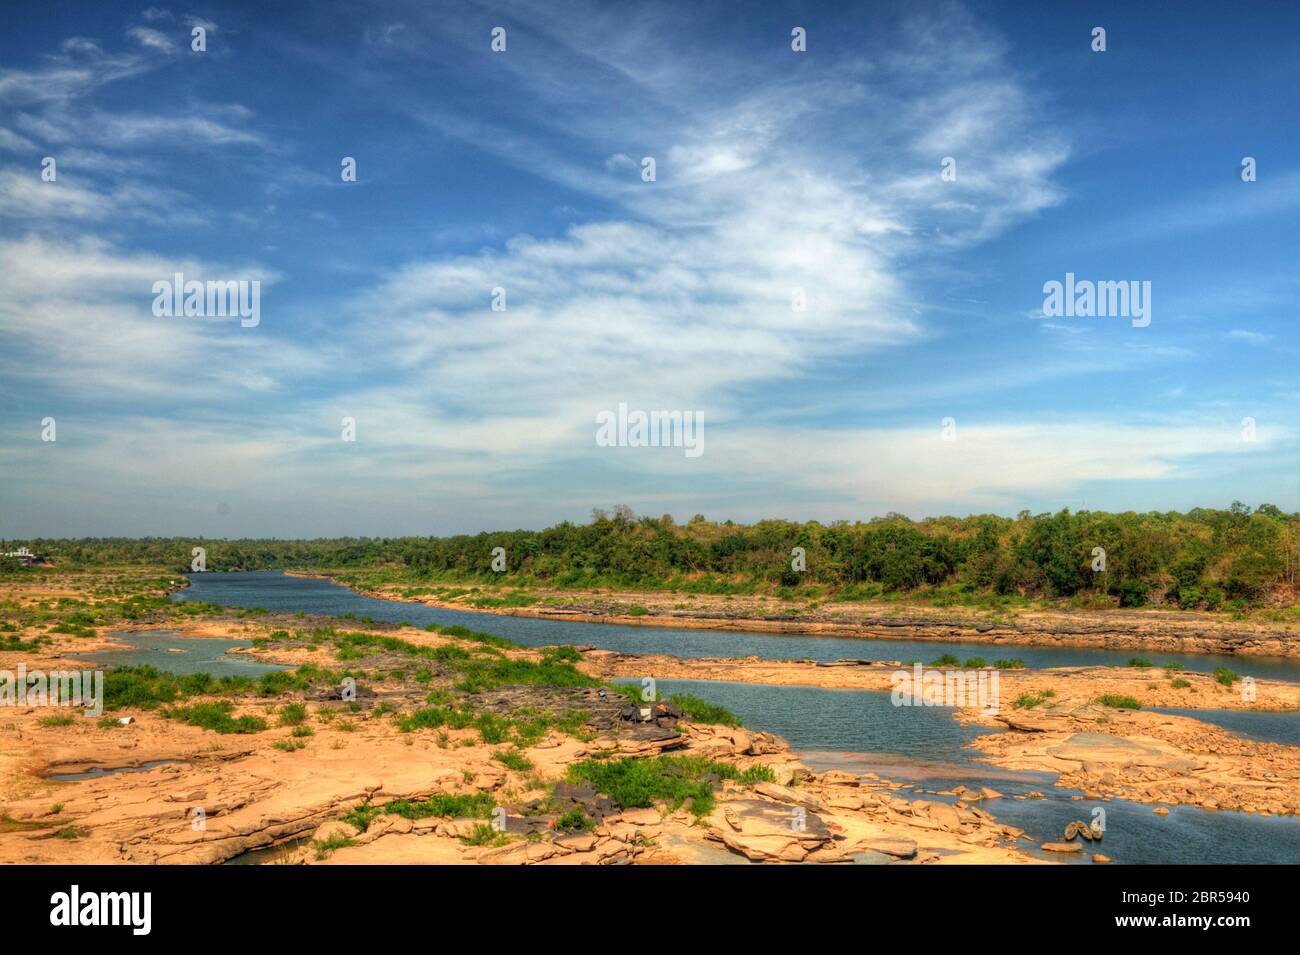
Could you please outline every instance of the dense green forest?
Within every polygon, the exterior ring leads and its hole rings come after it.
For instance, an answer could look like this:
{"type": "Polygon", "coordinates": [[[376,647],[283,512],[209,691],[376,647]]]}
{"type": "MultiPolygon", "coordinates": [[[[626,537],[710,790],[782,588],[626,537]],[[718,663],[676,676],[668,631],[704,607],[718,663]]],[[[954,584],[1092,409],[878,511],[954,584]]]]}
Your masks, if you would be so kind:
{"type": "Polygon", "coordinates": [[[751,525],[711,522],[698,515],[682,526],[671,517],[637,517],[626,507],[594,511],[590,524],[563,523],[538,531],[518,530],[446,537],[356,538],[310,540],[165,538],[5,541],[3,551],[23,544],[63,565],[147,564],[188,571],[193,546],[204,546],[208,570],[388,568],[395,580],[492,581],[567,587],[669,587],[700,592],[816,591],[850,598],[937,591],[1048,598],[1098,597],[1123,606],[1171,604],[1190,609],[1297,601],[1297,516],[1266,504],[1254,510],[1235,502],[1229,510],[1195,509],[1186,513],[1070,513],[944,517],[915,521],[895,514],[865,522],[804,523],[770,520],[751,525]],[[506,572],[496,573],[490,568],[495,547],[505,548],[506,572]],[[792,551],[803,547],[807,569],[794,569],[792,551]],[[1104,570],[1099,565],[1097,547],[1105,550],[1104,570]]]}

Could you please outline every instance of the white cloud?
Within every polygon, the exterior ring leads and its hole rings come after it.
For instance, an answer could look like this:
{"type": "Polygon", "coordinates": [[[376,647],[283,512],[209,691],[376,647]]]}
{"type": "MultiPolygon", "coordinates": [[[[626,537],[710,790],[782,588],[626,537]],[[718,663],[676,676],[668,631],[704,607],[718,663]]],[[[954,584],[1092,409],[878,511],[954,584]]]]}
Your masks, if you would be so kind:
{"type": "Polygon", "coordinates": [[[0,319],[6,330],[6,347],[0,354],[0,377],[9,382],[38,384],[60,396],[60,400],[94,398],[107,403],[164,401],[169,408],[192,402],[219,403],[233,394],[272,390],[286,383],[292,374],[319,372],[322,357],[275,338],[263,300],[263,327],[244,329],[236,319],[160,318],[152,315],[153,283],[183,272],[187,279],[259,280],[267,291],[278,279],[276,273],[254,263],[211,263],[185,257],[121,252],[102,240],[72,242],[30,237],[0,242],[0,269],[7,277],[0,295],[0,319]]]}
{"type": "Polygon", "coordinates": [[[165,115],[97,114],[89,118],[99,141],[120,147],[156,142],[179,143],[190,146],[209,144],[257,144],[265,142],[261,134],[222,121],[214,109],[210,114],[204,114],[199,107],[190,111],[165,115]]]}
{"type": "Polygon", "coordinates": [[[62,102],[80,97],[108,83],[141,73],[149,66],[140,56],[106,54],[95,40],[74,37],[63,41],[60,54],[48,58],[48,65],[38,69],[0,69],[0,103],[23,105],[62,102]]]}
{"type": "Polygon", "coordinates": [[[137,26],[128,30],[127,34],[143,46],[169,54],[176,51],[178,45],[169,37],[160,31],[150,28],[137,26]]]}
{"type": "Polygon", "coordinates": [[[1149,423],[1122,423],[1084,418],[1070,418],[1050,423],[986,424],[957,422],[957,440],[944,442],[938,422],[925,429],[820,430],[804,428],[715,430],[710,436],[710,466],[732,469],[766,482],[795,480],[807,490],[850,504],[855,512],[893,509],[919,515],[950,507],[954,503],[1006,512],[1035,496],[1058,497],[1088,484],[1176,479],[1191,476],[1199,459],[1217,456],[1262,457],[1295,440],[1295,431],[1282,428],[1260,429],[1254,442],[1243,442],[1239,423],[1230,419],[1189,421],[1172,419],[1149,423]]]}
{"type": "Polygon", "coordinates": [[[92,221],[131,219],[156,220],[165,216],[171,223],[196,223],[197,219],[188,196],[163,186],[129,180],[116,181],[102,190],[90,185],[71,155],[62,155],[56,180],[47,182],[41,178],[41,167],[33,166],[30,170],[0,169],[0,216],[16,219],[39,221],[47,227],[59,220],[92,221]]]}
{"type": "Polygon", "coordinates": [[[1262,345],[1270,343],[1274,340],[1274,336],[1270,334],[1240,329],[1233,329],[1228,333],[1228,337],[1232,339],[1245,342],[1254,345],[1262,345]]]}
{"type": "Polygon", "coordinates": [[[29,140],[4,128],[0,128],[0,149],[13,152],[30,152],[35,150],[36,146],[29,140]]]}
{"type": "Polygon", "coordinates": [[[689,51],[674,52],[666,37],[643,29],[631,48],[620,23],[583,18],[580,33],[557,41],[576,58],[556,74],[528,74],[530,96],[543,99],[536,112],[552,133],[578,149],[541,148],[475,120],[417,111],[417,118],[469,139],[529,172],[583,188],[616,204],[622,212],[549,238],[516,237],[496,251],[404,265],[355,301],[350,323],[358,354],[375,368],[400,368],[418,401],[438,405],[472,393],[482,433],[526,410],[536,421],[575,414],[580,422],[622,400],[641,407],[708,408],[725,419],[740,413],[740,392],[766,387],[771,403],[818,362],[867,355],[928,334],[902,277],[910,261],[935,251],[935,242],[974,243],[1060,200],[1050,177],[1069,151],[1064,139],[1051,133],[1001,55],[966,20],[945,45],[928,35],[913,36],[915,47],[894,55],[919,78],[902,89],[864,83],[862,63],[833,64],[810,80],[764,77],[718,53],[720,75],[734,67],[739,77],[701,93],[690,88],[689,51]],[[574,107],[574,87],[605,73],[613,60],[630,86],[574,107]],[[941,182],[939,160],[951,151],[963,157],[959,183],[941,182]],[[658,182],[641,181],[641,155],[656,156],[658,182]],[[509,311],[489,311],[491,289],[506,288],[509,311]],[[601,149],[613,142],[645,146],[630,152],[601,149]],[[608,156],[580,168],[572,155],[608,156]],[[807,296],[805,312],[791,307],[797,289],[807,296]],[[617,53],[592,63],[612,42],[617,53]]]}

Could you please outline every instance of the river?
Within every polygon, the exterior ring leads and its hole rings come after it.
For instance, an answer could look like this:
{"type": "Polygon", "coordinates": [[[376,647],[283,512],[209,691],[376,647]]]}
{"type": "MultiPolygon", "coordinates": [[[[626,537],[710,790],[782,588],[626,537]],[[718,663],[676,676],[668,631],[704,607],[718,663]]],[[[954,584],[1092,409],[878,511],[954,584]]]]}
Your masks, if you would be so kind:
{"type": "Polygon", "coordinates": [[[323,579],[287,576],[279,572],[193,574],[190,587],[175,594],[175,599],[208,601],[228,606],[338,616],[348,614],[393,623],[456,625],[501,636],[528,647],[573,643],[633,654],[665,654],[680,657],[757,657],[776,660],[809,659],[825,662],[841,659],[918,660],[927,663],[947,653],[964,660],[980,655],[990,663],[999,658],[1017,658],[1033,668],[1078,665],[1124,665],[1137,655],[1156,664],[1177,663],[1192,671],[1209,672],[1222,665],[1252,677],[1300,682],[1300,659],[1122,651],[1064,647],[1012,646],[986,647],[970,643],[753,633],[574,622],[445,609],[421,604],[368,597],[323,579]]]}

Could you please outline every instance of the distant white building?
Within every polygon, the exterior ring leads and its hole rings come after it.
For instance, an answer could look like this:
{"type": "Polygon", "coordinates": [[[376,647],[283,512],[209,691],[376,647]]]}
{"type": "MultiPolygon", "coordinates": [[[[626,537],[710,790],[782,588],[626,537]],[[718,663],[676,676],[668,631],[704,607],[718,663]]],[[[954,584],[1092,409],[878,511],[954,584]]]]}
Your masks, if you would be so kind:
{"type": "Polygon", "coordinates": [[[32,553],[28,548],[24,546],[15,551],[6,553],[2,556],[16,560],[21,563],[30,565],[34,563],[43,562],[44,558],[39,555],[32,553]]]}

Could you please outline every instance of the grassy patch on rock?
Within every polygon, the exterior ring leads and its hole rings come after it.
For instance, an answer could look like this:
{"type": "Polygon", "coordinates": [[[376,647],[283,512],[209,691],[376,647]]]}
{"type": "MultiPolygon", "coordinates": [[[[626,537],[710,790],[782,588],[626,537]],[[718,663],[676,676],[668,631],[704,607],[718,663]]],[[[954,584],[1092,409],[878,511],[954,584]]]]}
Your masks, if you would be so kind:
{"type": "Polygon", "coordinates": [[[651,758],[590,759],[571,765],[567,770],[568,780],[573,783],[586,782],[622,808],[647,808],[662,802],[675,811],[689,800],[691,810],[698,818],[711,812],[715,803],[714,790],[725,778],[748,786],[759,781],[776,782],[770,767],[758,766],[742,771],[732,764],[717,762],[704,757],[680,756],[659,756],[651,758]]]}
{"type": "Polygon", "coordinates": [[[1013,708],[1018,709],[1031,709],[1044,703],[1048,700],[1055,697],[1056,694],[1054,690],[1048,689],[1038,692],[1022,693],[1012,704],[1013,708]]]}
{"type": "Polygon", "coordinates": [[[446,818],[488,818],[497,804],[490,793],[480,792],[471,794],[434,794],[423,800],[396,800],[382,805],[366,804],[358,807],[343,817],[342,821],[351,825],[364,832],[374,819],[383,814],[397,815],[413,820],[433,817],[446,818]]]}
{"type": "Polygon", "coordinates": [[[168,708],[161,711],[163,716],[194,726],[214,731],[223,734],[251,734],[267,729],[267,721],[261,718],[249,715],[232,716],[233,704],[228,701],[201,702],[187,707],[168,708]]]}
{"type": "Polygon", "coordinates": [[[145,665],[111,668],[105,675],[104,700],[106,709],[151,709],[193,696],[230,696],[250,694],[269,697],[295,691],[303,691],[316,686],[337,685],[346,674],[308,665],[293,671],[273,671],[256,680],[249,677],[230,675],[217,677],[205,672],[177,675],[145,665]]]}
{"type": "Polygon", "coordinates": [[[1105,706],[1118,709],[1139,710],[1142,708],[1142,704],[1136,699],[1130,696],[1117,694],[1107,694],[1099,697],[1098,702],[1105,706]]]}
{"type": "Polygon", "coordinates": [[[1212,672],[1215,680],[1226,687],[1231,688],[1234,682],[1239,681],[1242,677],[1227,667],[1218,667],[1212,672]]]}
{"type": "Polygon", "coordinates": [[[520,749],[514,749],[495,753],[493,758],[512,771],[523,773],[531,771],[535,766],[520,749]]]}

